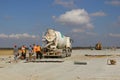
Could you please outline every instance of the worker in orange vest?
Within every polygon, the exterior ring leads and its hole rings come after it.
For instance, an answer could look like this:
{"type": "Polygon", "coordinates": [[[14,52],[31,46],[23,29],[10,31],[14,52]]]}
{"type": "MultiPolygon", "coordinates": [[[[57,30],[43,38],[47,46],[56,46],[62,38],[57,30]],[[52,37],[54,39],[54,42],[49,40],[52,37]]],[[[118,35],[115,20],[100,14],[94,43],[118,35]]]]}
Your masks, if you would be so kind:
{"type": "Polygon", "coordinates": [[[42,56],[41,49],[40,45],[37,45],[37,52],[36,50],[37,56],[36,55],[37,60],[39,57],[41,60],[42,56]]]}

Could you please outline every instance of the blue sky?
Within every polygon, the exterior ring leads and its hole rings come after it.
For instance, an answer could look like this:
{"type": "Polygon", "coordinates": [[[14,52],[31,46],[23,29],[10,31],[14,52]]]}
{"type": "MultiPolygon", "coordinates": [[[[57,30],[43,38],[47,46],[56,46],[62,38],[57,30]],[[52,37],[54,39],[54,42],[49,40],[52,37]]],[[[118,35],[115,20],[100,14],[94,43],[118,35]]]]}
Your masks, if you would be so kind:
{"type": "Polygon", "coordinates": [[[47,28],[52,28],[58,31],[59,31],[65,35],[70,36],[74,41],[73,46],[94,46],[100,40],[104,47],[105,46],[120,46],[120,0],[70,0],[0,0],[0,47],[11,47],[15,44],[19,45],[20,46],[24,44],[28,45],[34,43],[42,45],[42,36],[43,32],[45,32],[47,28]]]}

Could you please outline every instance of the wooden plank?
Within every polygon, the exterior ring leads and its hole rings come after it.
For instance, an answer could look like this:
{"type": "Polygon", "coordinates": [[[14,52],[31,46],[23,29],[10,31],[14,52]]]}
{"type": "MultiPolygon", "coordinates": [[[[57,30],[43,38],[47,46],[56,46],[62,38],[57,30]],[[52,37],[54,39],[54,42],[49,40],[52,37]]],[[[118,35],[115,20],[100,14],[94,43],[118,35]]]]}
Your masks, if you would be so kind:
{"type": "Polygon", "coordinates": [[[74,64],[81,65],[87,65],[87,62],[75,61],[74,60],[74,64]]]}

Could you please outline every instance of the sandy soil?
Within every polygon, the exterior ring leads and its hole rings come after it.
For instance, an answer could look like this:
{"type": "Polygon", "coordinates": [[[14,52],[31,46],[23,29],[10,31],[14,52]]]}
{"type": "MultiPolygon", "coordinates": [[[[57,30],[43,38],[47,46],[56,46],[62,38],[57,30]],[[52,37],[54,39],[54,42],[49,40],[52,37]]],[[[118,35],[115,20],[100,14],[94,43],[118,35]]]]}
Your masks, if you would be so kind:
{"type": "MultiPolygon", "coordinates": [[[[9,61],[13,60],[13,56],[9,57],[10,56],[0,56],[0,80],[120,80],[120,58],[118,55],[120,54],[120,50],[113,51],[111,50],[103,50],[99,51],[95,50],[75,50],[72,52],[72,56],[67,58],[62,59],[63,61],[64,62],[35,62],[23,63],[26,61],[21,61],[21,60],[17,63],[9,63],[9,61]],[[114,59],[117,61],[116,65],[107,65],[107,60],[109,59],[114,59]],[[113,56],[85,56],[86,54],[89,55],[98,55],[109,54],[113,56]],[[86,64],[76,64],[73,62],[88,63],[86,64]]],[[[60,59],[56,59],[58,60],[62,60],[60,59]]]]}

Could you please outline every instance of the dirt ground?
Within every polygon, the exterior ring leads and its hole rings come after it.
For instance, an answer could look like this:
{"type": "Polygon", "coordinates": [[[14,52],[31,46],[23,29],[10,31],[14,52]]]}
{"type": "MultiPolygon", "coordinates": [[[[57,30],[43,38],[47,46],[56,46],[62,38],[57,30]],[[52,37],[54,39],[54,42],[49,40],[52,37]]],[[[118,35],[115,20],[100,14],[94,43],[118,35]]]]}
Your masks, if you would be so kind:
{"type": "MultiPolygon", "coordinates": [[[[0,80],[120,80],[120,58],[119,53],[120,55],[120,50],[99,50],[101,51],[95,50],[73,50],[72,55],[73,56],[62,59],[49,59],[54,61],[52,62],[43,62],[39,60],[36,62],[31,62],[25,63],[25,61],[23,60],[21,60],[17,63],[11,62],[13,63],[9,63],[9,61],[13,60],[13,55],[5,56],[0,56],[0,80]],[[108,59],[113,59],[117,61],[116,65],[108,65],[107,62],[108,59]],[[57,60],[60,61],[64,61],[62,62],[53,62],[57,60]],[[78,63],[75,63],[76,62],[78,63]]],[[[45,60],[44,58],[43,61],[45,60]]]]}
{"type": "Polygon", "coordinates": [[[7,55],[12,55],[13,54],[13,50],[0,50],[0,56],[7,55]]]}

